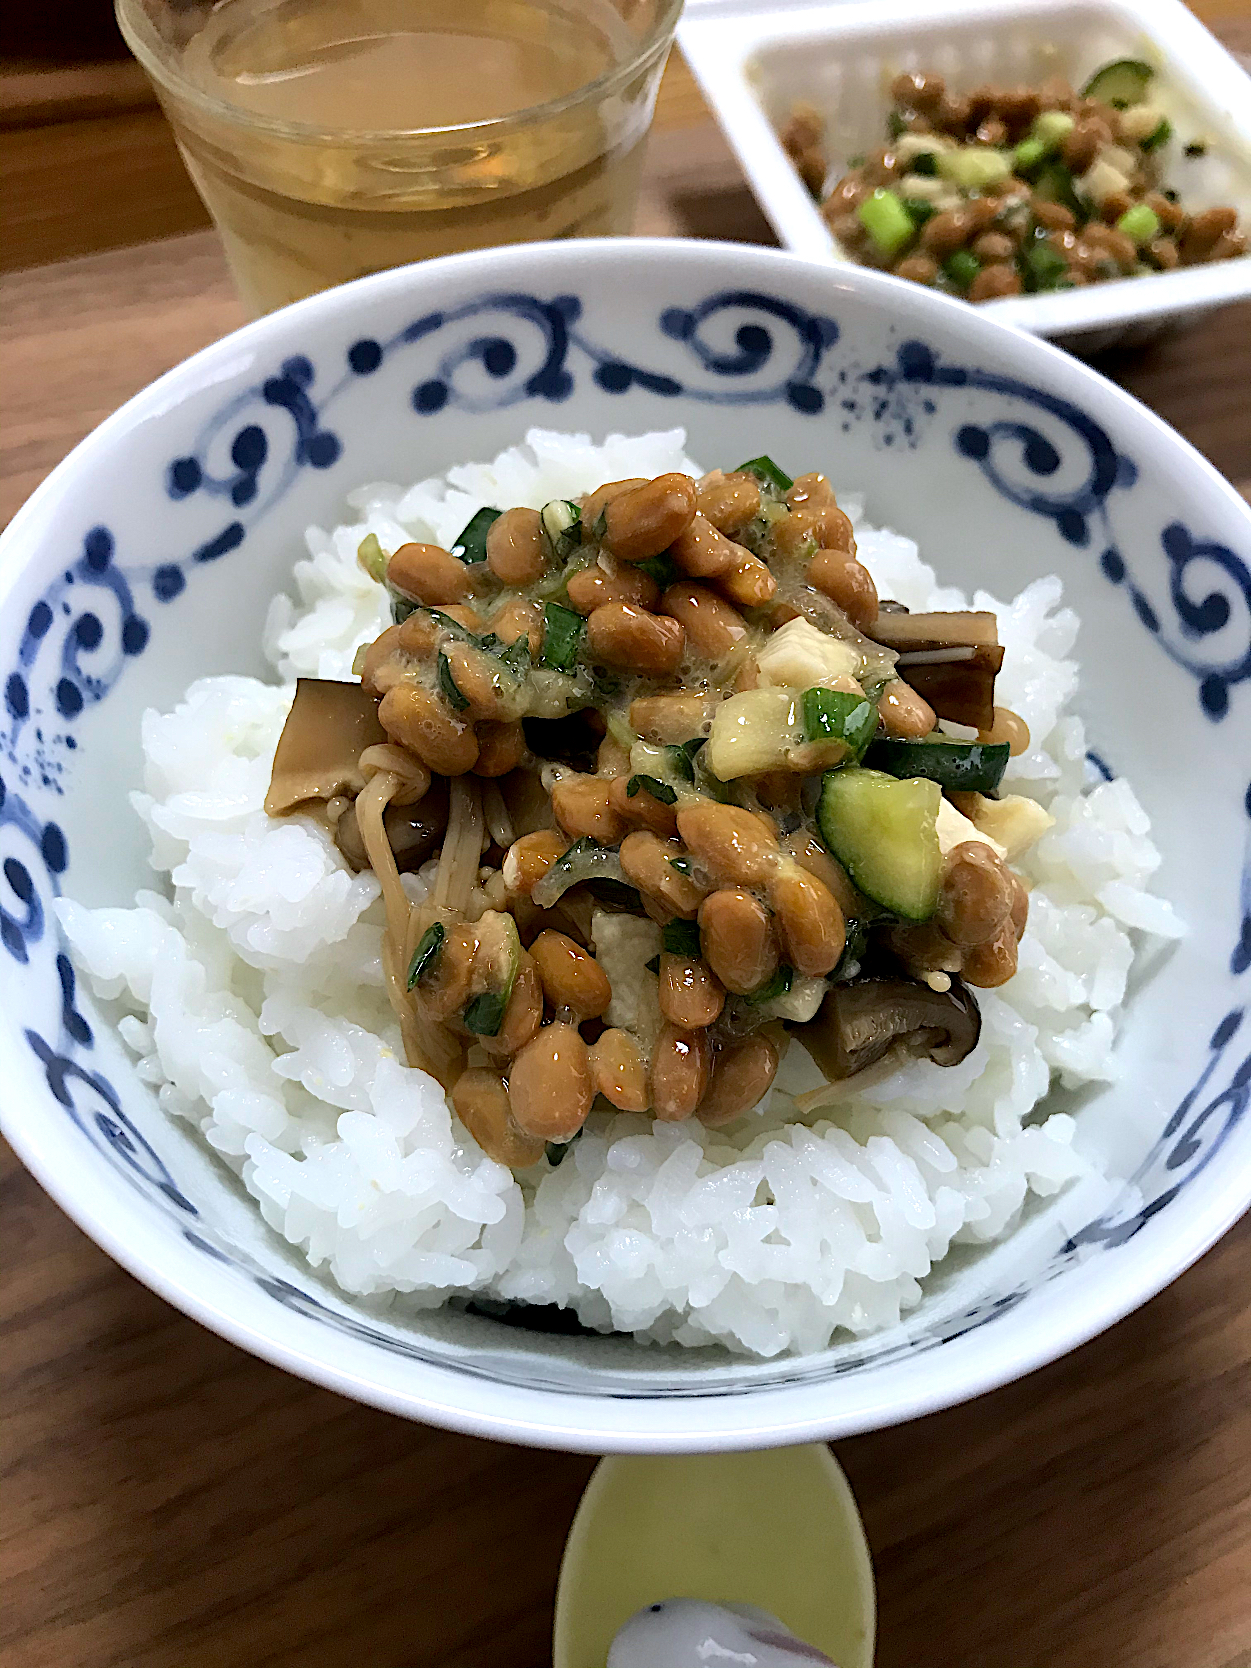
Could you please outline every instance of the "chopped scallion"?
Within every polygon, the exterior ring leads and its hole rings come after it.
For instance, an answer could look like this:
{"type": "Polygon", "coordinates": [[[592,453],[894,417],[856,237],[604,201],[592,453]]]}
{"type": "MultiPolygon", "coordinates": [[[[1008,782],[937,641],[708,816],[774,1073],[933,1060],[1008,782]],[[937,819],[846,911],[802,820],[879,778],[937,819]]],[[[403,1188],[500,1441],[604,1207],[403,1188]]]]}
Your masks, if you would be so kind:
{"type": "Polygon", "coordinates": [[[1067,262],[1061,253],[1044,241],[1036,241],[1025,253],[1022,259],[1022,274],[1026,289],[1036,292],[1054,289],[1067,273],[1067,262]]]}
{"type": "Polygon", "coordinates": [[[1041,164],[1048,154],[1048,145],[1040,138],[1027,138],[1017,145],[1012,154],[1012,160],[1014,171],[1021,174],[1026,174],[1041,164]]]}
{"type": "Polygon", "coordinates": [[[950,281],[962,290],[967,290],[981,271],[981,263],[971,251],[962,249],[950,255],[943,264],[943,269],[950,281]]]}
{"type": "Polygon", "coordinates": [[[673,787],[650,775],[636,774],[630,777],[626,787],[627,798],[633,798],[643,789],[662,804],[669,805],[676,803],[677,795],[673,787]]]}
{"type": "Polygon", "coordinates": [[[544,605],[544,635],[539,664],[553,670],[568,673],[574,671],[587,624],[583,617],[574,611],[558,603],[549,602],[544,605]]]}
{"type": "Polygon", "coordinates": [[[540,513],[541,522],[544,534],[556,559],[563,562],[581,542],[581,509],[577,504],[566,500],[553,500],[544,505],[540,513]]]}
{"type": "Polygon", "coordinates": [[[754,1005],[760,1005],[777,999],[787,994],[791,989],[794,975],[791,966],[782,963],[772,977],[748,996],[747,1000],[754,1005]]]}
{"type": "Polygon", "coordinates": [[[901,198],[893,191],[880,186],[862,203],[857,211],[858,218],[881,253],[888,256],[896,254],[915,236],[916,227],[901,198]]]}
{"type": "Polygon", "coordinates": [[[497,992],[486,992],[475,997],[465,1009],[462,1018],[467,1029],[476,1035],[495,1036],[500,1029],[506,1006],[506,998],[497,992]]]}
{"type": "Polygon", "coordinates": [[[674,581],[677,571],[674,560],[665,553],[661,554],[633,565],[650,576],[663,591],[674,581]]]}
{"type": "Polygon", "coordinates": [[[461,532],[451,547],[451,553],[467,564],[474,564],[486,560],[486,541],[490,526],[502,515],[500,510],[487,506],[477,511],[461,532]]]}
{"type": "Polygon", "coordinates": [[[675,919],[666,924],[662,930],[662,944],[665,952],[690,958],[698,958],[701,954],[701,943],[699,926],[695,921],[675,919]]]}
{"type": "Polygon", "coordinates": [[[1160,221],[1154,211],[1145,203],[1137,203],[1119,217],[1116,223],[1117,230],[1131,238],[1134,243],[1140,247],[1149,243],[1160,233],[1160,221]]]}
{"type": "Polygon", "coordinates": [[[357,558],[359,566],[373,580],[379,584],[385,581],[388,558],[375,534],[368,533],[358,547],[357,558]]]}
{"type": "Polygon", "coordinates": [[[438,680],[441,691],[453,709],[459,712],[465,711],[470,705],[469,699],[464,695],[455,682],[446,653],[440,651],[438,658],[438,680]]]}
{"type": "Polygon", "coordinates": [[[442,923],[435,921],[422,935],[411,959],[407,975],[406,988],[411,991],[415,984],[432,969],[441,951],[446,935],[446,929],[442,923]]]}
{"type": "MultiPolygon", "coordinates": [[[[748,473],[753,475],[760,483],[772,487],[778,494],[784,494],[790,490],[794,483],[767,454],[739,464],[734,473],[748,473]]],[[[647,564],[638,564],[644,568],[647,564]]]]}

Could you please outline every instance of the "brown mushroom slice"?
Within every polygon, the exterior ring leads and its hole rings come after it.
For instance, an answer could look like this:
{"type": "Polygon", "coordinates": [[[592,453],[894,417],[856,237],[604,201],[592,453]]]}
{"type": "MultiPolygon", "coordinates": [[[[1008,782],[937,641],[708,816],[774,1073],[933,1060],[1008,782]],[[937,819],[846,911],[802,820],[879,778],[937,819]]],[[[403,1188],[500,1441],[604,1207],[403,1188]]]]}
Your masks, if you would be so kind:
{"type": "Polygon", "coordinates": [[[848,1078],[880,1060],[896,1042],[905,1041],[913,1050],[944,1066],[956,1065],[972,1051],[980,1034],[982,1016],[970,992],[957,980],[947,991],[935,991],[924,983],[903,978],[870,976],[831,987],[815,1019],[796,1033],[830,1082],[848,1078]]]}
{"type": "Polygon", "coordinates": [[[378,701],[358,683],[301,678],[276,751],[264,809],[271,816],[285,815],[308,802],[359,793],[365,783],[359,767],[360,756],[368,747],[386,744],[388,738],[377,717],[378,701]]]}
{"type": "Polygon", "coordinates": [[[911,613],[882,612],[871,629],[875,639],[897,652],[896,674],[928,702],[938,716],[982,730],[993,723],[995,680],[1005,653],[997,638],[997,619],[991,611],[911,613]]]}
{"type": "Polygon", "coordinates": [[[996,646],[961,647],[899,655],[895,673],[930,705],[938,717],[980,730],[990,729],[994,721],[995,680],[1004,658],[1004,648],[996,646]]]}
{"type": "MultiPolygon", "coordinates": [[[[388,805],[383,813],[383,827],[400,873],[415,871],[440,848],[446,829],[449,804],[446,779],[434,777],[430,790],[416,804],[388,805]]],[[[356,872],[369,868],[370,864],[353,805],[349,807],[335,825],[334,836],[337,847],[356,872]]]]}
{"type": "Polygon", "coordinates": [[[902,654],[960,646],[998,646],[997,619],[993,612],[971,610],[916,613],[886,609],[876,618],[870,635],[877,641],[902,654]]]}

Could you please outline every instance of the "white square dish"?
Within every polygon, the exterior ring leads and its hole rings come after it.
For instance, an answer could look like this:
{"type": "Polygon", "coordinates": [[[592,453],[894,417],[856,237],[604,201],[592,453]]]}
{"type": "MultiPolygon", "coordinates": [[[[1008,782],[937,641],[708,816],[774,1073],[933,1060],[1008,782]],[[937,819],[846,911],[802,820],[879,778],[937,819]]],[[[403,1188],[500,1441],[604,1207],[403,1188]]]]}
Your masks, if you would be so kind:
{"type": "MultiPolygon", "coordinates": [[[[678,31],[679,42],[763,209],[786,248],[835,265],[849,263],[777,138],[795,102],[811,103],[825,118],[833,173],[853,155],[883,143],[891,79],[903,70],[930,69],[962,89],[984,82],[1036,82],[1059,73],[1079,86],[1100,64],[1127,55],[1153,64],[1158,78],[1151,97],[1165,108],[1176,131],[1166,153],[1167,177],[1188,207],[1232,203],[1244,223],[1251,222],[1251,77],[1178,0],[909,0],[886,7],[873,0],[774,7],[758,0],[692,0],[678,31]],[[1183,148],[1190,139],[1203,139],[1207,155],[1188,159],[1183,148]]],[[[1108,282],[1058,293],[1011,297],[980,303],[1001,320],[1037,334],[1079,341],[1083,351],[1149,338],[1185,317],[1251,294],[1251,254],[1234,260],[1108,282]]]]}

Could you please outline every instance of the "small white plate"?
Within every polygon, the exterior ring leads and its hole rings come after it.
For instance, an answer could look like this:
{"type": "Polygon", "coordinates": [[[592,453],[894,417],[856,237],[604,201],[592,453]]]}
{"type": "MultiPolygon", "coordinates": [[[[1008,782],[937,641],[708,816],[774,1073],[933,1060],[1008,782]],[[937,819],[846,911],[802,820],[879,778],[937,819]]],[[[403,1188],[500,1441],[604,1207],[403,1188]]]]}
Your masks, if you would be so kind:
{"type": "Polygon", "coordinates": [[[843,1471],[824,1443],[763,1452],[677,1457],[618,1457],[601,1460],[583,1496],[568,1537],[557,1588],[552,1668],[602,1668],[613,1637],[630,1617],[651,1603],[677,1597],[755,1605],[775,1615],[802,1639],[820,1648],[842,1668],[873,1668],[876,1611],[871,1557],[857,1506],[843,1471]]]}
{"type": "MultiPolygon", "coordinates": [[[[891,79],[902,71],[927,68],[961,88],[985,82],[1034,83],[1060,73],[1079,86],[1101,63],[1132,56],[1157,67],[1152,98],[1168,111],[1177,132],[1167,151],[1168,178],[1189,206],[1232,203],[1251,227],[1251,78],[1179,0],[913,0],[770,5],[768,0],[689,0],[677,39],[766,214],[786,247],[814,259],[849,265],[776,137],[796,101],[811,103],[825,116],[833,170],[883,142],[891,79]],[[1208,144],[1205,158],[1186,159],[1183,145],[1193,137],[1208,144]]],[[[1054,294],[1004,298],[979,305],[995,317],[1033,333],[1079,340],[1083,352],[1151,337],[1180,319],[1251,294],[1250,255],[1235,260],[1122,280],[1054,294]]]]}

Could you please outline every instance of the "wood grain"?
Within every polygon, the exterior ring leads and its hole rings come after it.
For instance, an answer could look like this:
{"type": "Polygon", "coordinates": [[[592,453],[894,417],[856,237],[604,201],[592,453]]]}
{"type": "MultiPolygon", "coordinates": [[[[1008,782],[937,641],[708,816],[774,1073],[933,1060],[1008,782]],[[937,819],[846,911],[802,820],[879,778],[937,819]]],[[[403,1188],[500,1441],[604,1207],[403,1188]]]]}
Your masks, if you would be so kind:
{"type": "MultiPolygon", "coordinates": [[[[361,1408],[255,1361],[179,1315],[117,1268],[70,1224],[0,1146],[0,1668],[515,1668],[543,1668],[560,1545],[593,1462],[456,1438],[361,1408]]],[[[1197,1267],[1143,1310],[1065,1361],[964,1408],[838,1445],[865,1514],[879,1577],[882,1668],[1251,1668],[1251,1224],[1245,1222],[1197,1267]]],[[[0,377],[7,419],[0,435],[0,519],[5,519],[67,450],[131,392],[241,320],[214,237],[202,232],[0,279],[0,377]]],[[[1251,383],[1251,305],[1229,309],[1145,353],[1106,360],[1103,367],[1177,426],[1233,479],[1251,481],[1245,390],[1251,383]]],[[[770,236],[719,137],[670,72],[649,159],[639,230],[768,241],[770,236]]]]}

